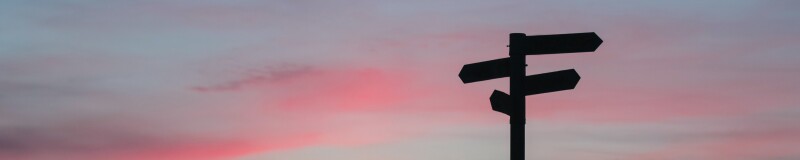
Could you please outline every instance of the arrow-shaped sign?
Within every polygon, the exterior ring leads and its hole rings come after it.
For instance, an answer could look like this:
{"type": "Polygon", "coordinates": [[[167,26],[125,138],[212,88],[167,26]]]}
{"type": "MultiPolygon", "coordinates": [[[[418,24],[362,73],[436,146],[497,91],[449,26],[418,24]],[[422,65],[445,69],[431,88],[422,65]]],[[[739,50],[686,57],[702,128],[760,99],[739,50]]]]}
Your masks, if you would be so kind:
{"type": "MultiPolygon", "coordinates": [[[[574,89],[581,76],[573,69],[565,70],[540,74],[527,76],[524,78],[525,88],[525,95],[529,95],[545,93],[566,90],[574,89]]],[[[490,97],[490,101],[492,110],[503,113],[510,116],[511,96],[501,91],[495,90],[490,97]]]]}
{"type": "Polygon", "coordinates": [[[511,99],[510,95],[507,94],[501,91],[495,90],[490,97],[490,101],[492,109],[495,111],[503,113],[510,116],[511,99]]]}
{"type": "Polygon", "coordinates": [[[522,42],[511,42],[511,49],[519,51],[514,53],[523,53],[527,55],[555,54],[559,53],[594,52],[600,45],[603,42],[598,35],[593,32],[588,32],[586,33],[556,34],[554,35],[543,35],[527,36],[523,39],[521,38],[522,42]]]}
{"type": "Polygon", "coordinates": [[[577,72],[573,68],[568,70],[564,70],[534,75],[524,77],[524,81],[525,85],[524,95],[529,95],[545,93],[566,90],[574,89],[580,79],[580,77],[577,72]]]}
{"type": "Polygon", "coordinates": [[[468,83],[498,78],[507,77],[511,74],[510,73],[509,62],[510,58],[501,58],[503,59],[498,59],[487,61],[469,64],[464,65],[459,73],[459,76],[463,83],[468,83]]]}

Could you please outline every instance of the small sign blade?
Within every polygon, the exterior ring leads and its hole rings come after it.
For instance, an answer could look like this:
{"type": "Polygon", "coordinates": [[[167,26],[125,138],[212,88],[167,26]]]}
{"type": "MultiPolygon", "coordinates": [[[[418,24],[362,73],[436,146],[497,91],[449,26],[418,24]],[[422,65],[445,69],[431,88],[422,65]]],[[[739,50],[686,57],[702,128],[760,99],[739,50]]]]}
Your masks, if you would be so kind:
{"type": "Polygon", "coordinates": [[[495,90],[490,97],[490,101],[492,109],[492,110],[503,113],[510,116],[511,99],[510,95],[507,94],[501,91],[495,90]]]}

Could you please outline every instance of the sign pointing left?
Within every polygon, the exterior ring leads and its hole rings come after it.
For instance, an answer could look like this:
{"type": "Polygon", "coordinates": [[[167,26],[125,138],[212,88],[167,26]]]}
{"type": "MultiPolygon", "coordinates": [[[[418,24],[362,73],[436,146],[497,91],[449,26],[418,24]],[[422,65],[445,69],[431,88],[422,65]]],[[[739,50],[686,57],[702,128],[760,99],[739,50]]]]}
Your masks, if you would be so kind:
{"type": "Polygon", "coordinates": [[[495,90],[490,97],[490,101],[492,109],[495,111],[503,113],[510,116],[512,114],[510,113],[512,104],[511,103],[511,96],[501,91],[495,90]]]}
{"type": "Polygon", "coordinates": [[[510,74],[510,58],[501,58],[503,59],[498,59],[487,61],[469,64],[464,65],[459,73],[459,76],[463,83],[468,83],[487,80],[498,78],[508,77],[510,74]]]}

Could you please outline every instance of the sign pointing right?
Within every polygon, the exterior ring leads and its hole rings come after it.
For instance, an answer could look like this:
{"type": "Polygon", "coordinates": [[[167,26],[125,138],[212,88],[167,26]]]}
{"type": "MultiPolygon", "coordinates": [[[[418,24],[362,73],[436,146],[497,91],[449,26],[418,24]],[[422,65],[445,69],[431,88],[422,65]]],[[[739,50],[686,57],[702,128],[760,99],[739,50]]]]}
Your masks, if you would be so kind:
{"type": "Polygon", "coordinates": [[[521,42],[517,42],[513,49],[517,49],[518,53],[525,53],[525,55],[557,54],[562,53],[591,52],[595,51],[600,45],[603,42],[597,34],[593,32],[588,32],[584,33],[559,34],[549,35],[526,36],[521,42]]]}
{"type": "Polygon", "coordinates": [[[534,75],[524,77],[525,89],[524,88],[525,95],[529,95],[545,93],[566,90],[574,89],[580,79],[580,77],[577,72],[573,68],[568,70],[564,70],[534,75]]]}

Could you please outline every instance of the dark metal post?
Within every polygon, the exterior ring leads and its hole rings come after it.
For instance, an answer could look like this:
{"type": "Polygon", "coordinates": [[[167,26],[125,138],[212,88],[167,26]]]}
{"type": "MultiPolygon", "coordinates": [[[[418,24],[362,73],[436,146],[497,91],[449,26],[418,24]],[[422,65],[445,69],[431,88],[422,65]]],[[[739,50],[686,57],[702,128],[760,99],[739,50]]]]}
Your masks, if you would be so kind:
{"type": "Polygon", "coordinates": [[[526,44],[524,43],[526,35],[523,33],[512,33],[510,36],[509,46],[510,64],[510,95],[511,99],[510,130],[510,156],[511,160],[525,160],[525,132],[526,114],[524,86],[524,78],[526,75],[526,62],[524,50],[526,44]]]}

